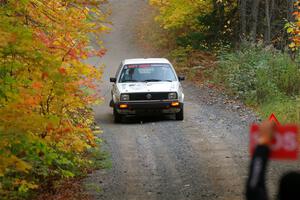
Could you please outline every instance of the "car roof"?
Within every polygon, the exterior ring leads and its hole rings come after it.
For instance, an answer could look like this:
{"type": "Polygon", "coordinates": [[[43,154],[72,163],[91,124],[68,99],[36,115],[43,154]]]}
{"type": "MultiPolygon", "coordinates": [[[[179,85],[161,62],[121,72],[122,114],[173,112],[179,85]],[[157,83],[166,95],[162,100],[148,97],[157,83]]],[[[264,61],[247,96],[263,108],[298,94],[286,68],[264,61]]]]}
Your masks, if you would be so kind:
{"type": "Polygon", "coordinates": [[[133,64],[147,64],[156,63],[160,63],[164,64],[162,63],[170,64],[170,63],[167,59],[163,58],[137,58],[133,59],[125,59],[123,62],[124,65],[133,64]]]}

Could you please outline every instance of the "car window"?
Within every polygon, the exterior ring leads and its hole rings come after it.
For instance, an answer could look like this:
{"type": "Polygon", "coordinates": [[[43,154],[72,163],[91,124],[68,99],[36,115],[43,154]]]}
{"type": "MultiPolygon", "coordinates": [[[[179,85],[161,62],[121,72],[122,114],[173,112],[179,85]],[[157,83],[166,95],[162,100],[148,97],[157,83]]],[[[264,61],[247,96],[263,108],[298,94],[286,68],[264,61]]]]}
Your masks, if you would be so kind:
{"type": "Polygon", "coordinates": [[[169,64],[135,64],[133,65],[126,65],[124,66],[120,77],[119,82],[152,82],[167,81],[171,82],[172,81],[177,81],[176,76],[172,68],[169,64]]]}

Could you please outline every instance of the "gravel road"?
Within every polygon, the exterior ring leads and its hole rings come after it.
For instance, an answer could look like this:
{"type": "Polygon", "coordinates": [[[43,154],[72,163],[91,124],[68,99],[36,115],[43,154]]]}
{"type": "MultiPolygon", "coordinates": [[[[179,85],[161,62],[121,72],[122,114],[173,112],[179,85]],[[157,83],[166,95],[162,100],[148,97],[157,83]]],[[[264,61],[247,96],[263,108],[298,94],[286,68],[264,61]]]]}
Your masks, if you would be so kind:
{"type": "MultiPolygon", "coordinates": [[[[111,33],[105,37],[104,44],[109,51],[105,57],[99,61],[106,64],[101,91],[105,99],[105,103],[95,109],[96,119],[103,129],[104,134],[100,137],[104,139],[105,147],[111,155],[113,168],[94,172],[84,181],[89,185],[88,190],[95,199],[104,200],[197,200],[238,200],[243,199],[244,184],[247,173],[248,157],[248,125],[255,120],[255,116],[242,105],[231,101],[225,96],[204,86],[198,87],[186,81],[183,86],[186,98],[185,107],[185,120],[181,122],[175,121],[167,117],[160,118],[130,119],[124,124],[113,124],[112,110],[107,106],[110,99],[110,88],[109,77],[113,76],[122,58],[148,57],[135,41],[135,28],[146,13],[139,12],[147,3],[143,0],[110,0],[112,13],[111,20],[113,24],[111,33]],[[101,191],[96,190],[99,186],[101,191]],[[93,184],[98,187],[90,186],[93,184]]],[[[273,195],[278,174],[296,166],[292,164],[282,164],[273,162],[268,176],[270,180],[269,187],[273,195]]],[[[99,60],[95,59],[89,62],[96,64],[99,60]]]]}

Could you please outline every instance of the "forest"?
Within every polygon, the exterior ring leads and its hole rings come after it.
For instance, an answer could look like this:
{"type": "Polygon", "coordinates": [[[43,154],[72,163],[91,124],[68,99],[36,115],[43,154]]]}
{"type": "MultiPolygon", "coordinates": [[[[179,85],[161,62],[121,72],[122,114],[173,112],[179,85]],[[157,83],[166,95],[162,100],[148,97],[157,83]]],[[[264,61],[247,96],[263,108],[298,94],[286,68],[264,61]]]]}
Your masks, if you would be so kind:
{"type": "Polygon", "coordinates": [[[208,48],[220,44],[228,44],[235,45],[241,41],[245,40],[253,42],[260,41],[267,45],[271,44],[278,49],[284,49],[289,43],[290,36],[286,30],[286,26],[293,26],[292,22],[294,22],[296,13],[298,8],[297,1],[277,0],[241,0],[237,1],[233,0],[212,0],[208,1],[198,0],[193,1],[175,0],[166,0],[162,1],[156,0],[151,0],[149,3],[159,9],[159,13],[156,17],[156,21],[158,21],[162,27],[177,36],[176,41],[178,45],[183,46],[191,45],[194,49],[208,48]]]}
{"type": "Polygon", "coordinates": [[[201,0],[150,0],[150,4],[154,10],[154,23],[158,24],[157,33],[152,33],[152,40],[156,49],[165,49],[165,56],[175,61],[177,66],[194,79],[199,79],[217,87],[226,89],[227,93],[244,102],[258,111],[263,118],[272,113],[276,113],[282,121],[299,121],[299,108],[300,80],[298,48],[300,44],[299,1],[279,0],[211,0],[207,1],[201,0]]]}

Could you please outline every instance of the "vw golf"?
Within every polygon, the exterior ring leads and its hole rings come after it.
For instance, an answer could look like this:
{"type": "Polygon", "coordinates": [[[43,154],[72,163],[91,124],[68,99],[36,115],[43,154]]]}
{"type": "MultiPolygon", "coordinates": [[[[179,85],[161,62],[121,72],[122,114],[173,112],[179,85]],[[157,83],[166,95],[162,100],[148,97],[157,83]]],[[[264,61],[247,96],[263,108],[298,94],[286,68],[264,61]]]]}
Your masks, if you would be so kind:
{"type": "Polygon", "coordinates": [[[113,84],[111,92],[112,98],[110,105],[113,109],[114,119],[115,123],[121,122],[124,116],[135,115],[174,114],[176,120],[184,120],[184,95],[180,81],[184,81],[184,77],[177,76],[172,64],[166,59],[162,58],[149,58],[145,59],[127,59],[121,62],[115,77],[109,79],[113,84]]]}

